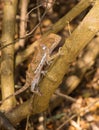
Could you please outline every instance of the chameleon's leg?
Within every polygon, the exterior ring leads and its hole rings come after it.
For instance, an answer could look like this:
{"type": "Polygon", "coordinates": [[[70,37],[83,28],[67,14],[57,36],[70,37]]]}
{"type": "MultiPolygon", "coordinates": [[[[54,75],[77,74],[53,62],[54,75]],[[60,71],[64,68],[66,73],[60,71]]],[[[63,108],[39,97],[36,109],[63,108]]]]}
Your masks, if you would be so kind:
{"type": "Polygon", "coordinates": [[[31,92],[33,92],[33,93],[38,95],[41,96],[42,95],[38,86],[39,80],[41,79],[38,80],[37,78],[36,84],[34,81],[31,85],[31,92]]]}
{"type": "Polygon", "coordinates": [[[60,47],[57,53],[54,54],[50,56],[48,54],[46,62],[49,66],[51,64],[54,59],[60,57],[58,56],[63,56],[64,55],[61,50],[61,47],[60,47]]]}
{"type": "Polygon", "coordinates": [[[37,84],[33,89],[32,84],[31,86],[31,92],[40,96],[42,95],[38,86],[37,84]]]}
{"type": "Polygon", "coordinates": [[[45,76],[47,72],[47,70],[42,70],[41,73],[44,77],[45,76]]]}
{"type": "Polygon", "coordinates": [[[42,92],[41,94],[40,90],[38,86],[37,90],[35,90],[31,91],[31,92],[40,96],[42,96],[42,92]]]}

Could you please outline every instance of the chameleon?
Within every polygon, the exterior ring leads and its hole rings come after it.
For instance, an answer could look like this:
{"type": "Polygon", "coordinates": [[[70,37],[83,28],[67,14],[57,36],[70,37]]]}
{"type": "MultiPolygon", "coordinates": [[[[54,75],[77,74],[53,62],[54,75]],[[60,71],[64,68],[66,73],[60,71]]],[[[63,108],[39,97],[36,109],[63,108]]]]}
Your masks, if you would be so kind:
{"type": "Polygon", "coordinates": [[[50,34],[44,38],[44,37],[38,40],[37,43],[38,44],[35,48],[35,51],[32,59],[28,67],[28,69],[26,73],[26,80],[25,84],[22,88],[18,90],[14,93],[11,95],[10,95],[1,101],[0,102],[1,103],[2,103],[6,100],[13,96],[15,96],[21,93],[31,86],[31,92],[41,95],[37,89],[35,92],[35,90],[39,83],[41,76],[42,71],[45,64],[49,62],[51,58],[51,55],[53,51],[58,45],[61,39],[61,37],[60,36],[53,33],[50,34]]]}

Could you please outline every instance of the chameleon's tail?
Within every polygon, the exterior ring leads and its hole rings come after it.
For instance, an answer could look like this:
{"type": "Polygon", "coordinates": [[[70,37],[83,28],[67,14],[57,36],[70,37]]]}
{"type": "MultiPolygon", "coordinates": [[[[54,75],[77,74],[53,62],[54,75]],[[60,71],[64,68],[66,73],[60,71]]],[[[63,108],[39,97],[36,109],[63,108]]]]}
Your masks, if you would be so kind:
{"type": "Polygon", "coordinates": [[[13,96],[15,96],[25,91],[29,86],[26,86],[25,84],[25,86],[18,90],[14,93],[10,95],[1,101],[0,100],[0,104],[1,104],[5,101],[13,96]]]}

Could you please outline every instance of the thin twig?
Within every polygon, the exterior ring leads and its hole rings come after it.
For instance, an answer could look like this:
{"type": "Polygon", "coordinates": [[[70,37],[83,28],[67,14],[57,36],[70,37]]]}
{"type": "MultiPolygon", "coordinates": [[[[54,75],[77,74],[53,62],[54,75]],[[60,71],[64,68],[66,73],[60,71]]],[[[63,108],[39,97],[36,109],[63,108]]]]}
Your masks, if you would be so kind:
{"type": "MultiPolygon", "coordinates": [[[[22,0],[21,3],[21,11],[20,20],[21,18],[20,25],[20,33],[19,31],[20,37],[21,37],[25,35],[26,33],[26,29],[27,25],[26,21],[28,20],[25,20],[29,18],[25,16],[27,16],[26,13],[27,15],[27,11],[29,0],[23,0],[25,1],[22,0]]],[[[25,39],[21,39],[18,44],[19,46],[23,47],[25,42],[25,39]]]]}
{"type": "Polygon", "coordinates": [[[64,98],[73,102],[74,102],[76,101],[77,100],[65,94],[61,93],[57,91],[56,90],[55,94],[64,98]]]}
{"type": "Polygon", "coordinates": [[[47,13],[47,12],[50,8],[47,9],[46,7],[45,11],[40,19],[39,23],[28,33],[27,32],[26,37],[32,35],[33,33],[38,27],[41,23],[47,13]]]}
{"type": "MultiPolygon", "coordinates": [[[[40,23],[41,19],[40,14],[41,16],[40,12],[40,8],[38,6],[37,11],[38,20],[40,23]]],[[[40,24],[39,27],[40,27],[40,31],[41,35],[43,34],[42,29],[42,24],[40,24]]],[[[39,0],[37,0],[37,7],[39,3],[39,0]]]]}

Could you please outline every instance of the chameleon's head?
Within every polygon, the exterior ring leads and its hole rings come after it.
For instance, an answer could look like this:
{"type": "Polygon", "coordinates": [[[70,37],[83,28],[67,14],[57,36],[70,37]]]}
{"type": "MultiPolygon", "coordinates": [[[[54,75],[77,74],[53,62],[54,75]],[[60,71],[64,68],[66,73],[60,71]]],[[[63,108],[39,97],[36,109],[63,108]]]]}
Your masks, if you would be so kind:
{"type": "Polygon", "coordinates": [[[49,50],[49,54],[50,53],[56,48],[59,43],[61,39],[61,37],[53,33],[50,34],[44,39],[40,41],[41,44],[40,45],[44,51],[49,50]]]}

